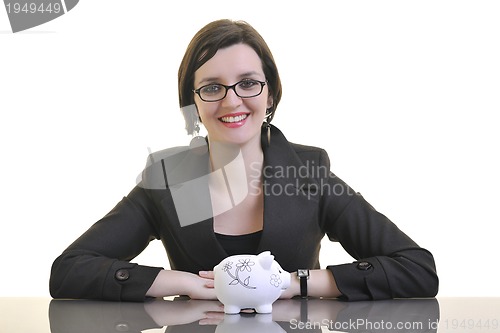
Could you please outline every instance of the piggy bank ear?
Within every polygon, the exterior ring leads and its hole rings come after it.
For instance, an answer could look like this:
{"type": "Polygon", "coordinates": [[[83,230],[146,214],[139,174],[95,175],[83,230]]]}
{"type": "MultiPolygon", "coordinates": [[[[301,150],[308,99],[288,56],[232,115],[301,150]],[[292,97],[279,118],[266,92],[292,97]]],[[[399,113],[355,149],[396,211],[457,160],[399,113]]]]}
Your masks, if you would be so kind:
{"type": "Polygon", "coordinates": [[[272,264],[274,260],[274,256],[272,255],[271,255],[270,251],[266,251],[261,253],[257,256],[258,258],[259,263],[263,269],[268,270],[270,269],[272,264]]]}

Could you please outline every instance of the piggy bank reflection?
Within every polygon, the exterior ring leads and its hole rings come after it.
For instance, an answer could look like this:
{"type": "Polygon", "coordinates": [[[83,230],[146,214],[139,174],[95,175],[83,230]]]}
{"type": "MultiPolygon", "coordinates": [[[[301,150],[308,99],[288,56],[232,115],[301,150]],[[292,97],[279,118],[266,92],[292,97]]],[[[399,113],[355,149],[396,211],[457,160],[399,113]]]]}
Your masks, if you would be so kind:
{"type": "Polygon", "coordinates": [[[258,313],[272,313],[272,303],[279,298],[283,290],[286,290],[290,284],[290,273],[284,271],[268,250],[257,255],[239,255],[231,256],[221,261],[218,265],[214,267],[214,283],[216,295],[220,302],[224,304],[224,312],[227,314],[237,314],[243,309],[254,309],[258,313]]]}
{"type": "Polygon", "coordinates": [[[217,325],[215,333],[232,333],[236,332],[241,333],[252,333],[256,332],[275,333],[285,333],[281,326],[272,320],[272,314],[257,314],[251,315],[245,314],[243,315],[225,315],[223,321],[217,325]]]}

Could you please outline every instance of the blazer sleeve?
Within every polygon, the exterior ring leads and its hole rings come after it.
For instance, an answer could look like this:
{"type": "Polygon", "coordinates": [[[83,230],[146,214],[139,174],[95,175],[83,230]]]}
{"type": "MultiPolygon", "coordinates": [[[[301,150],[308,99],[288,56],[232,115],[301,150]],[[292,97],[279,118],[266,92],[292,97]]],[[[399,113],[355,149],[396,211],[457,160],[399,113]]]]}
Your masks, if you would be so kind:
{"type": "MultiPolygon", "coordinates": [[[[330,172],[327,178],[321,181],[329,186],[323,186],[323,192],[321,198],[321,221],[323,229],[331,241],[339,241],[343,248],[357,261],[347,264],[326,266],[333,274],[343,299],[348,300],[369,300],[416,297],[434,297],[438,290],[438,279],[434,260],[432,254],[427,250],[420,247],[385,216],[372,207],[360,194],[356,192],[334,174],[330,172]]],[[[326,152],[322,150],[320,163],[330,170],[330,162],[326,152]]]]}
{"type": "Polygon", "coordinates": [[[65,250],[54,262],[52,266],[49,286],[52,297],[57,298],[75,298],[96,299],[120,301],[144,301],[146,293],[161,269],[160,267],[151,267],[138,265],[129,261],[135,257],[144,250],[151,240],[159,238],[158,233],[154,226],[155,214],[155,209],[143,188],[135,187],[128,196],[123,198],[107,215],[92,226],[65,250]]]}

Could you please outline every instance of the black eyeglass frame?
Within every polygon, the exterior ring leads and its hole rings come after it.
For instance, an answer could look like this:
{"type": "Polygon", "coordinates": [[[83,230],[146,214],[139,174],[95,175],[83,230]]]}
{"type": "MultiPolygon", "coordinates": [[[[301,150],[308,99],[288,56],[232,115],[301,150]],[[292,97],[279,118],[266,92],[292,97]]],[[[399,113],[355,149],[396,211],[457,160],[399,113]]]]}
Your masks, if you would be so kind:
{"type": "Polygon", "coordinates": [[[263,91],[263,87],[267,84],[267,81],[263,81],[252,79],[243,79],[230,86],[218,83],[213,83],[205,85],[197,89],[193,89],[193,93],[195,93],[199,96],[202,101],[207,102],[217,102],[224,99],[227,95],[228,89],[232,89],[238,97],[243,98],[251,98],[259,96],[262,92],[263,91]],[[215,85],[221,86],[225,88],[225,92],[223,96],[220,98],[216,100],[205,100],[201,95],[200,90],[208,86],[212,86],[215,85]],[[251,96],[240,96],[236,90],[235,87],[243,82],[254,82],[259,83],[261,88],[259,92],[259,93],[256,94],[251,96]]]}

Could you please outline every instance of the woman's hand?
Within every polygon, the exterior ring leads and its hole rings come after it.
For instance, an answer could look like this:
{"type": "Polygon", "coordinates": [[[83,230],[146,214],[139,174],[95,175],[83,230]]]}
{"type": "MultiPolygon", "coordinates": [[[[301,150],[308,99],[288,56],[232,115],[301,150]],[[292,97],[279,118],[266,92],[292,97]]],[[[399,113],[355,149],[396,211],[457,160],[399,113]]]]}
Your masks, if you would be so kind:
{"type": "Polygon", "coordinates": [[[217,299],[214,287],[214,283],[213,272],[206,272],[202,271],[204,272],[199,272],[199,275],[188,273],[190,276],[186,276],[185,295],[189,296],[192,299],[215,300],[217,299]]]}
{"type": "Polygon", "coordinates": [[[183,271],[169,270],[161,270],[151,286],[146,295],[150,297],[161,297],[181,295],[186,295],[193,299],[216,300],[213,279],[213,273],[206,274],[207,277],[203,277],[202,274],[198,275],[183,271]]]}
{"type": "Polygon", "coordinates": [[[296,274],[296,272],[292,273],[290,273],[290,285],[287,289],[283,291],[280,297],[280,299],[289,299],[300,294],[300,284],[296,274]]]}
{"type": "MultiPolygon", "coordinates": [[[[202,291],[203,291],[202,295],[206,293],[210,293],[211,296],[213,294],[214,299],[218,299],[217,298],[215,294],[214,283],[214,272],[212,271],[200,271],[198,275],[198,279],[200,279],[203,283],[203,287],[202,291]]],[[[197,299],[206,299],[204,298],[197,298],[196,295],[194,295],[189,297],[197,299]]]]}

